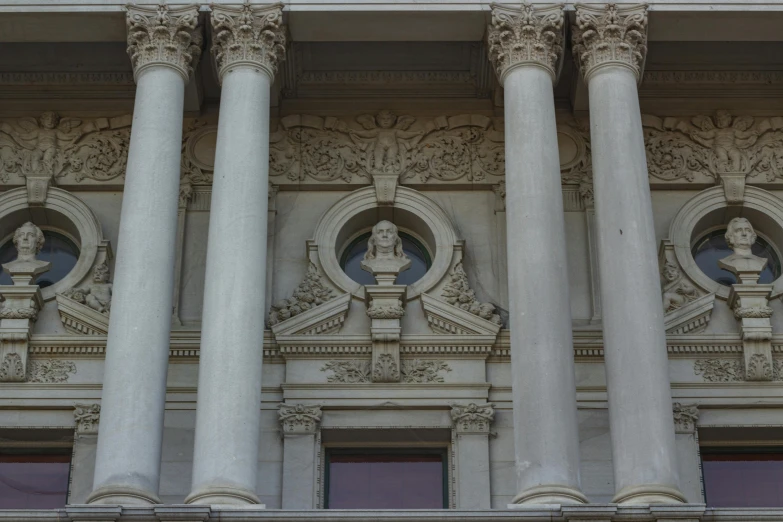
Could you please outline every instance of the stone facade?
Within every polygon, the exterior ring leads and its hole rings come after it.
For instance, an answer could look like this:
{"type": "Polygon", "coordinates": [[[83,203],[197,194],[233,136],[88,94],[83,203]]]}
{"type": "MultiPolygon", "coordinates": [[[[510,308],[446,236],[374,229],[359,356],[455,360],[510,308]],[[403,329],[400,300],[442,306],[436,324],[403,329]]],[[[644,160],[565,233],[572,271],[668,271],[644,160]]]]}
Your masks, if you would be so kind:
{"type": "MultiPolygon", "coordinates": [[[[452,12],[436,2],[367,4],[358,12],[347,3],[174,5],[42,0],[31,6],[0,0],[0,110],[0,253],[9,252],[0,298],[0,444],[32,429],[31,447],[47,448],[54,433],[73,432],[64,444],[74,450],[67,508],[0,512],[0,520],[368,520],[392,515],[324,509],[326,449],[356,442],[376,448],[436,446],[447,450],[447,505],[459,519],[604,520],[783,520],[783,509],[727,511],[705,507],[699,447],[743,442],[783,447],[779,385],[783,378],[783,109],[779,63],[783,8],[762,2],[736,13],[733,4],[488,4],[466,1],[452,12]],[[736,284],[719,284],[693,256],[697,243],[726,230],[727,251],[717,266],[736,276],[736,284]],[[58,269],[39,259],[53,233],[77,247],[73,267],[45,287],[34,278],[58,269]],[[346,273],[348,252],[362,247],[356,273],[346,273]],[[40,34],[13,29],[31,18],[42,28],[40,34]],[[417,268],[418,254],[426,266],[417,280],[400,282],[417,268]],[[758,241],[768,246],[769,258],[749,249],[758,241]]],[[[442,511],[399,513],[394,520],[436,520],[442,511]]]]}

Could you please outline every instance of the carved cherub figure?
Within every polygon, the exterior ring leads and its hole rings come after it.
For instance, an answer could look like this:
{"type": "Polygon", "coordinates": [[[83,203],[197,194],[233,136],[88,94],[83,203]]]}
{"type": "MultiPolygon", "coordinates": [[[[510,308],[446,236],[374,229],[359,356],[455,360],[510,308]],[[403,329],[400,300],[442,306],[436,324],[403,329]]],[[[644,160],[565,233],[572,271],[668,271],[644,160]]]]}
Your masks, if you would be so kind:
{"type": "Polygon", "coordinates": [[[662,296],[664,314],[677,309],[699,297],[698,291],[684,278],[678,266],[674,263],[667,261],[662,269],[662,273],[664,281],[662,296]]]}
{"type": "Polygon", "coordinates": [[[113,284],[109,282],[109,277],[110,273],[108,265],[105,261],[96,266],[93,272],[93,282],[86,287],[79,289],[73,289],[65,293],[66,296],[88,306],[93,309],[101,313],[107,314],[110,312],[113,284]]]}
{"type": "Polygon", "coordinates": [[[91,124],[80,130],[81,120],[70,118],[61,118],[56,112],[48,111],[41,114],[39,118],[21,118],[18,123],[27,132],[19,132],[7,123],[0,123],[0,130],[10,136],[20,146],[30,151],[29,160],[30,172],[35,173],[52,175],[56,174],[58,150],[65,144],[71,144],[75,142],[85,133],[95,129],[91,124]]]}
{"type": "Polygon", "coordinates": [[[418,139],[410,143],[402,140],[412,140],[423,136],[424,132],[407,130],[416,119],[411,116],[402,116],[398,117],[388,110],[382,110],[376,116],[368,115],[362,115],[356,118],[365,130],[350,130],[350,135],[353,141],[364,151],[370,146],[373,154],[368,159],[373,162],[369,166],[371,170],[383,172],[393,170],[401,164],[400,147],[414,146],[418,139]]]}
{"type": "Polygon", "coordinates": [[[718,110],[715,115],[714,120],[707,116],[698,116],[693,118],[693,123],[702,130],[695,130],[690,133],[691,138],[698,143],[712,150],[716,158],[716,168],[723,172],[740,172],[745,166],[742,150],[752,146],[758,138],[758,132],[754,130],[749,130],[753,124],[753,118],[749,116],[733,118],[729,112],[724,110],[718,110]]]}

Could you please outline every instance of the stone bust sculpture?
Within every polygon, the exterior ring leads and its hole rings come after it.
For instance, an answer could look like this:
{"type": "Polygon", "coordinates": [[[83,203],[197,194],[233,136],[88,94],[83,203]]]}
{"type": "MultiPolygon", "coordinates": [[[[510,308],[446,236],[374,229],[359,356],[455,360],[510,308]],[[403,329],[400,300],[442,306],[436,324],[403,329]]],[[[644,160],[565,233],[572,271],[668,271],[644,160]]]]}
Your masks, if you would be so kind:
{"type": "Polygon", "coordinates": [[[51,263],[46,261],[38,260],[36,256],[43,247],[45,238],[42,231],[37,226],[30,222],[26,222],[15,231],[13,238],[13,242],[17,252],[17,259],[11,262],[2,265],[4,270],[10,274],[15,284],[29,284],[36,275],[46,272],[51,268],[51,263]]]}
{"type": "Polygon", "coordinates": [[[392,284],[397,275],[411,266],[411,260],[403,253],[402,241],[399,235],[397,226],[386,220],[382,220],[373,227],[371,236],[368,242],[368,249],[361,264],[362,269],[366,270],[374,275],[379,284],[392,284]]]}
{"type": "Polygon", "coordinates": [[[745,218],[739,217],[733,219],[729,222],[725,236],[727,244],[735,253],[718,261],[719,266],[734,273],[740,279],[740,283],[756,283],[761,272],[769,260],[752,254],[751,248],[756,241],[757,235],[749,221],[745,218]]]}

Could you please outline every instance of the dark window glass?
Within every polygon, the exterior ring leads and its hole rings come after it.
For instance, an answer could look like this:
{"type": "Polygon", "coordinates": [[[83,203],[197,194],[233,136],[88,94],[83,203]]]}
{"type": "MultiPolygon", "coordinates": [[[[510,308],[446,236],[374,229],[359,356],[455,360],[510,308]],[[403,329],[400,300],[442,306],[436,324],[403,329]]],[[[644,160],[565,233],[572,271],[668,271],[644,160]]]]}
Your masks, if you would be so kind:
{"type": "Polygon", "coordinates": [[[724,451],[702,451],[702,464],[706,502],[708,507],[783,507],[783,452],[779,450],[767,452],[744,452],[732,449],[724,451]]]}
{"type": "MultiPolygon", "coordinates": [[[[45,238],[45,243],[37,258],[52,263],[51,270],[38,276],[36,283],[42,288],[50,286],[64,278],[74,268],[79,256],[79,250],[73,242],[63,235],[49,231],[43,231],[45,238]]],[[[0,249],[0,265],[15,260],[18,255],[11,238],[0,249]]],[[[9,275],[3,271],[0,277],[0,284],[5,285],[13,284],[9,275]]]]}
{"type": "MultiPolygon", "coordinates": [[[[719,268],[718,261],[734,253],[728,246],[724,237],[726,229],[714,231],[701,238],[692,249],[692,253],[697,265],[708,277],[725,286],[731,286],[738,281],[732,272],[719,268]]],[[[781,265],[774,251],[768,243],[759,236],[756,242],[752,247],[753,254],[768,259],[768,263],[760,276],[759,283],[764,284],[771,283],[781,275],[781,265]]]]}
{"type": "Polygon", "coordinates": [[[67,499],[70,465],[70,455],[52,454],[2,454],[0,458],[0,509],[47,508],[61,508],[66,505],[67,499]]]}
{"type": "Polygon", "coordinates": [[[447,508],[445,450],[417,452],[403,452],[392,450],[381,450],[377,452],[356,452],[332,451],[327,454],[326,507],[332,509],[438,509],[447,508]]]}
{"type": "MultiPolygon", "coordinates": [[[[408,269],[400,273],[394,283],[402,285],[409,285],[414,283],[424,276],[431,265],[431,260],[427,251],[420,242],[413,237],[403,232],[399,232],[404,252],[411,260],[411,264],[408,269]]],[[[361,268],[361,263],[367,250],[367,243],[372,233],[368,232],[355,239],[343,252],[340,265],[348,276],[353,280],[363,285],[372,285],[376,284],[374,276],[361,268]]]]}

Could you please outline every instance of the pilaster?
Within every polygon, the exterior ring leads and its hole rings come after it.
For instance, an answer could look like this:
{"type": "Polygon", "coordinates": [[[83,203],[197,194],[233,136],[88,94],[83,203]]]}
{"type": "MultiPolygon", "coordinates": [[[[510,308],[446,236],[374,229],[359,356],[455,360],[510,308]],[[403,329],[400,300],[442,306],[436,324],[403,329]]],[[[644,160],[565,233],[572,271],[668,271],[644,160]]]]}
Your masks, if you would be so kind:
{"type": "Polygon", "coordinates": [[[278,413],[284,439],[283,444],[283,473],[282,496],[282,509],[316,509],[316,498],[317,454],[318,434],[322,413],[319,405],[309,405],[299,404],[291,405],[281,404],[278,413]]]}
{"type": "Polygon", "coordinates": [[[490,403],[484,404],[470,403],[466,405],[452,404],[450,412],[456,437],[456,449],[456,469],[458,489],[457,504],[458,509],[489,509],[491,505],[489,458],[489,443],[490,427],[495,415],[494,404],[490,403]]]}

